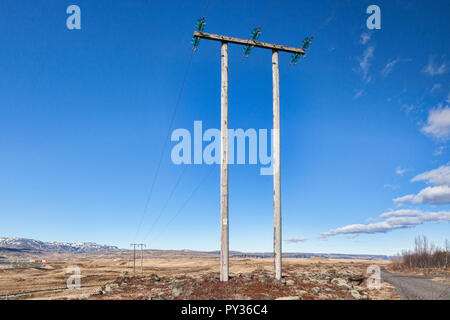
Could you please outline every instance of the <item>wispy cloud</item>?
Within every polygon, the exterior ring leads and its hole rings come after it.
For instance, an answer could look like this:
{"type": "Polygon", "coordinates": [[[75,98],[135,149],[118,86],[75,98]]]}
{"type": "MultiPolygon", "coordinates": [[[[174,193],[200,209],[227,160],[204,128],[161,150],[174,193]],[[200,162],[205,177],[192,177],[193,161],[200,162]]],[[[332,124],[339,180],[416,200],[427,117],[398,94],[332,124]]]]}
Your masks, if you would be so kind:
{"type": "MultiPolygon", "coordinates": [[[[362,77],[366,85],[372,81],[372,76],[368,73],[371,66],[371,63],[374,57],[374,46],[368,45],[365,49],[361,57],[357,58],[359,63],[358,68],[353,71],[362,74],[362,77]]],[[[372,32],[363,32],[360,37],[360,43],[365,46],[370,40],[372,36],[372,32]]],[[[365,88],[360,89],[354,91],[356,91],[353,97],[355,100],[361,97],[365,93],[365,88]]]]}
{"type": "Polygon", "coordinates": [[[285,240],[285,242],[291,243],[295,243],[304,242],[308,240],[307,238],[297,237],[295,238],[290,238],[285,240]]]}
{"type": "Polygon", "coordinates": [[[446,149],[446,146],[439,146],[438,149],[435,150],[433,154],[435,156],[439,156],[443,154],[445,149],[446,149]]]}
{"type": "Polygon", "coordinates": [[[384,213],[379,216],[383,221],[366,224],[353,224],[327,231],[320,235],[321,238],[326,238],[331,236],[344,235],[348,236],[352,235],[356,236],[362,234],[385,233],[397,229],[411,228],[426,222],[435,222],[437,223],[450,221],[450,211],[428,212],[424,212],[420,210],[412,210],[402,209],[384,213]]]}
{"type": "Polygon", "coordinates": [[[427,122],[422,128],[422,132],[436,139],[446,141],[450,139],[450,107],[448,106],[442,107],[441,103],[437,108],[431,109],[428,116],[427,122]]]}
{"type": "Polygon", "coordinates": [[[389,75],[392,71],[394,67],[400,60],[398,59],[394,59],[386,64],[384,68],[383,68],[381,72],[383,76],[385,76],[389,75]]]}
{"type": "Polygon", "coordinates": [[[354,98],[355,100],[362,96],[364,94],[365,90],[364,87],[363,89],[357,90],[354,96],[354,98]]]}
{"type": "Polygon", "coordinates": [[[387,76],[391,73],[396,65],[401,62],[406,62],[413,61],[410,59],[402,59],[396,58],[387,63],[384,67],[381,72],[382,76],[386,77],[387,76]]]}
{"type": "Polygon", "coordinates": [[[435,83],[431,89],[430,92],[433,93],[440,90],[442,88],[442,84],[440,83],[435,83]]]}
{"type": "Polygon", "coordinates": [[[363,78],[366,82],[370,82],[371,78],[369,74],[369,70],[371,65],[371,62],[374,56],[374,47],[372,46],[368,46],[365,51],[363,55],[359,60],[359,66],[362,73],[363,74],[363,78]]]}
{"type": "Polygon", "coordinates": [[[395,190],[400,188],[399,187],[398,185],[387,184],[384,184],[384,188],[395,190]]]}
{"type": "Polygon", "coordinates": [[[433,57],[430,57],[429,62],[423,69],[423,72],[431,76],[441,75],[444,74],[449,71],[449,66],[448,68],[447,62],[444,61],[440,64],[436,64],[433,57]]]}
{"type": "Polygon", "coordinates": [[[403,168],[399,166],[397,166],[395,172],[398,175],[402,176],[410,169],[403,168]]]}
{"type": "Polygon", "coordinates": [[[362,33],[360,37],[360,43],[363,45],[367,44],[370,40],[372,35],[372,33],[368,33],[369,32],[365,33],[362,33]]]}
{"type": "Polygon", "coordinates": [[[406,114],[407,115],[408,115],[413,111],[415,110],[415,106],[412,104],[404,104],[403,103],[402,108],[406,114]]]}

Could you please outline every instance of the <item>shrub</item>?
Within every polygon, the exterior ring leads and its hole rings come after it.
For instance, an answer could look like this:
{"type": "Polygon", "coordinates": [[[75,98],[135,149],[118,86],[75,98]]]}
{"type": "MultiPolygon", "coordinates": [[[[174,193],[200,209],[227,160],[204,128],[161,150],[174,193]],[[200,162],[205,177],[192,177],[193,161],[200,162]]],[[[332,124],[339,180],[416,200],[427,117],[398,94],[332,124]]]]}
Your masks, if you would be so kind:
{"type": "Polygon", "coordinates": [[[403,251],[400,255],[393,258],[391,262],[391,269],[399,271],[406,269],[412,269],[443,268],[450,268],[450,252],[449,254],[450,245],[448,240],[445,241],[445,248],[440,248],[429,244],[427,238],[419,235],[415,239],[415,246],[413,251],[403,251]]]}

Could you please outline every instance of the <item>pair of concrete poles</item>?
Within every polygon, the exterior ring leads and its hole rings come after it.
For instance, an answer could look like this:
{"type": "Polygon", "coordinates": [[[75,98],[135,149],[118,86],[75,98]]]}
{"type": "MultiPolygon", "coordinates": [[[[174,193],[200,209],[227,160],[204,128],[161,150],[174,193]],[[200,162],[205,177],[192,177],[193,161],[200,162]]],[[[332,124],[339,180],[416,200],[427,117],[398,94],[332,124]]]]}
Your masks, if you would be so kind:
{"type": "Polygon", "coordinates": [[[221,42],[221,167],[220,190],[221,220],[221,241],[220,264],[220,281],[228,281],[229,277],[229,228],[228,205],[228,43],[233,43],[248,46],[258,47],[272,50],[273,104],[273,171],[274,235],[274,260],[275,278],[281,281],[282,273],[282,243],[281,220],[281,190],[280,167],[280,109],[279,86],[279,51],[283,51],[298,54],[305,54],[304,50],[299,48],[295,48],[261,42],[205,33],[196,31],[193,36],[205,39],[219,41],[221,42]]]}

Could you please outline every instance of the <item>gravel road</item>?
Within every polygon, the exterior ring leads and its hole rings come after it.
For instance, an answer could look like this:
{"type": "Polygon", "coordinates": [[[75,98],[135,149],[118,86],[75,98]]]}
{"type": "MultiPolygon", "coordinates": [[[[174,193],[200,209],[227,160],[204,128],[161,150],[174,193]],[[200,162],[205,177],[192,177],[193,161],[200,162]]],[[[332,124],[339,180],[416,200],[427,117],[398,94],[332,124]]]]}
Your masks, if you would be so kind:
{"type": "Polygon", "coordinates": [[[430,280],[422,276],[414,276],[391,273],[385,270],[381,270],[381,279],[386,282],[387,282],[395,287],[397,292],[403,299],[412,300],[450,300],[450,286],[430,280]]]}

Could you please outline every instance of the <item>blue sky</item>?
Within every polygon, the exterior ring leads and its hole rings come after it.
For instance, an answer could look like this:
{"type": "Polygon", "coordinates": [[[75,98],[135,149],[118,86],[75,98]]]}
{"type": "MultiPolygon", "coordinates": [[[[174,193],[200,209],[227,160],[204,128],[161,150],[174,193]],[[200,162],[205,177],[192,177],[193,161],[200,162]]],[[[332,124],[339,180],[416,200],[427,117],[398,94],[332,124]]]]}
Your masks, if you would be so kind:
{"type": "MultiPolygon", "coordinates": [[[[146,213],[144,208],[192,47],[190,42],[196,20],[201,17],[207,1],[19,1],[5,0],[0,3],[0,127],[0,236],[15,236],[50,241],[92,241],[127,248],[130,242],[145,242],[148,248],[214,250],[219,249],[219,166],[214,169],[190,199],[192,191],[210,170],[209,165],[192,165],[188,168],[167,207],[162,211],[171,191],[184,167],[173,164],[169,152],[165,153],[154,192],[146,213]],[[71,3],[81,7],[81,30],[68,30],[66,9],[71,3]]],[[[439,246],[450,236],[449,154],[450,124],[450,43],[448,39],[450,5],[448,1],[345,1],[331,21],[316,35],[307,58],[294,67],[288,67],[291,55],[280,52],[283,251],[393,254],[411,246],[416,235],[423,234],[439,246]],[[381,30],[368,30],[366,9],[371,3],[381,7],[381,30]]],[[[230,250],[271,251],[273,235],[272,177],[259,175],[260,165],[232,165],[229,172],[230,250]]],[[[229,87],[229,128],[272,128],[271,74],[271,53],[257,47],[235,72],[242,55],[242,47],[229,45],[230,75],[236,73],[229,87]],[[246,121],[257,105],[260,109],[251,120],[246,121]]],[[[218,43],[202,40],[195,54],[173,127],[192,130],[194,120],[202,120],[204,128],[220,128],[220,47],[218,43]]],[[[315,31],[337,4],[337,0],[305,1],[279,0],[262,28],[261,40],[299,47],[302,40],[315,31]]],[[[206,32],[248,38],[251,30],[261,24],[273,1],[211,1],[206,18],[206,32]]]]}

